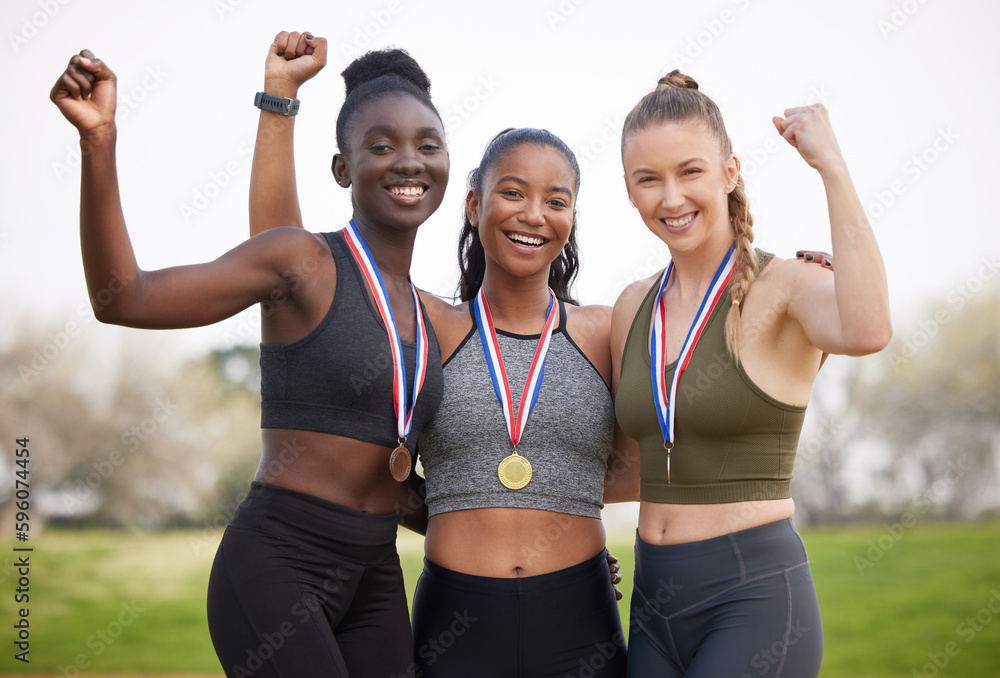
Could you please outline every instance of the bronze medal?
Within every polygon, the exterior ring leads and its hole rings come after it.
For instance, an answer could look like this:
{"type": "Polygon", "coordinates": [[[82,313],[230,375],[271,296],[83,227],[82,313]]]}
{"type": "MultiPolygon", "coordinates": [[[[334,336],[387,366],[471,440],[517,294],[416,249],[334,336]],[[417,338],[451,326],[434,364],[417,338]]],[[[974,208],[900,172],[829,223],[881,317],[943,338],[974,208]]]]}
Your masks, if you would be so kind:
{"type": "Polygon", "coordinates": [[[389,466],[392,477],[398,482],[402,482],[406,480],[410,474],[412,465],[411,460],[411,455],[405,446],[401,444],[392,451],[389,460],[389,466]]]}
{"type": "Polygon", "coordinates": [[[531,479],[532,475],[532,467],[527,459],[515,453],[503,459],[498,466],[498,476],[501,483],[506,487],[512,490],[518,490],[527,486],[531,479]]]}

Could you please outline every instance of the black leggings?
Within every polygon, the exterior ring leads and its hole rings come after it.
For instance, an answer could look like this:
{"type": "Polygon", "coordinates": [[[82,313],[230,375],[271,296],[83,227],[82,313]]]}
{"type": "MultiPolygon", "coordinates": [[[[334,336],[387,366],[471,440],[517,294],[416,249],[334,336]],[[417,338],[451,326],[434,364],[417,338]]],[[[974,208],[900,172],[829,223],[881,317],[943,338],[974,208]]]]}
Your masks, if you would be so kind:
{"type": "Polygon", "coordinates": [[[212,570],[208,592],[208,621],[213,643],[227,677],[361,677],[384,678],[405,673],[412,662],[412,641],[401,569],[395,547],[396,515],[370,515],[287,489],[255,483],[223,536],[212,570]]]}
{"type": "Polygon", "coordinates": [[[819,674],[823,643],[820,612],[804,545],[789,519],[707,540],[679,545],[655,546],[636,538],[634,591],[631,602],[628,676],[679,678],[755,678],[760,677],[814,678],[819,674]]]}
{"type": "Polygon", "coordinates": [[[596,556],[574,566],[551,573],[523,578],[487,578],[456,572],[427,561],[416,587],[413,604],[415,666],[410,675],[426,678],[569,678],[619,678],[625,675],[625,642],[604,550],[596,556]]]}

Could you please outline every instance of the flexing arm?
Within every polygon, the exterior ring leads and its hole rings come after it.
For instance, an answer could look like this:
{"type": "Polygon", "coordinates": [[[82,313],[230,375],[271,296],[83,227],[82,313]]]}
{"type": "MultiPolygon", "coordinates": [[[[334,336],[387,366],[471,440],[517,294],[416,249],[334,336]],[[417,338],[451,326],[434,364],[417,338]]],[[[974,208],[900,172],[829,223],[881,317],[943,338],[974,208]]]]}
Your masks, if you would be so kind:
{"type": "Polygon", "coordinates": [[[86,49],[72,59],[50,93],[50,98],[80,133],[82,152],[80,234],[85,276],[96,317],[103,322],[150,328],[190,327],[212,323],[225,318],[257,302],[288,293],[296,281],[281,272],[306,250],[300,237],[290,238],[276,232],[267,242],[245,243],[211,263],[145,272],[138,267],[125,222],[120,198],[115,155],[116,130],[115,126],[116,78],[107,66],[86,49]]]}
{"type": "Polygon", "coordinates": [[[841,354],[862,355],[879,351],[888,343],[892,331],[885,269],[878,246],[834,135],[826,108],[818,105],[786,110],[784,118],[775,117],[773,121],[777,130],[821,176],[826,191],[831,228],[833,254],[838,263],[833,278],[818,271],[807,270],[800,284],[793,286],[788,311],[790,316],[800,323],[810,341],[822,351],[841,354]]]}
{"type": "MultiPolygon", "coordinates": [[[[303,227],[297,192],[293,147],[294,116],[288,116],[261,109],[251,171],[249,206],[250,236],[277,226],[303,227]]],[[[299,87],[322,69],[326,63],[327,41],[309,34],[283,31],[276,36],[269,49],[265,64],[264,93],[279,97],[297,98],[299,87]]]]}

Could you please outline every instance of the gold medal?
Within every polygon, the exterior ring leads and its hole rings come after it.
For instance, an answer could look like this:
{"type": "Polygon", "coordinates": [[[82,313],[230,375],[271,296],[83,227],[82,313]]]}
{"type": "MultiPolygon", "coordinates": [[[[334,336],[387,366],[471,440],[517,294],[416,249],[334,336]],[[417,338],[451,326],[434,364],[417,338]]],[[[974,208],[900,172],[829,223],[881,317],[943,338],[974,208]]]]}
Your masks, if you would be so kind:
{"type": "Polygon", "coordinates": [[[523,488],[530,482],[532,475],[532,469],[530,464],[527,459],[517,454],[516,449],[513,454],[503,459],[498,467],[498,476],[501,483],[506,487],[513,490],[518,490],[523,488]]]}
{"type": "Polygon", "coordinates": [[[407,479],[411,471],[411,454],[403,444],[401,444],[391,452],[389,462],[389,466],[392,477],[398,482],[402,482],[407,479]]]}

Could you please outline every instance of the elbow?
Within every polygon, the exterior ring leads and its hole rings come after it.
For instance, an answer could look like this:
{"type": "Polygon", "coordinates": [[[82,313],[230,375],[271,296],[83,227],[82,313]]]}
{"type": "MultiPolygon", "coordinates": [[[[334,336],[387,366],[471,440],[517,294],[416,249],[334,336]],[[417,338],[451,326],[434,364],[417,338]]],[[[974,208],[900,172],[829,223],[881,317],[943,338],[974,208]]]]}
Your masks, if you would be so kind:
{"type": "Polygon", "coordinates": [[[850,348],[846,353],[851,356],[863,356],[878,353],[887,347],[892,337],[893,332],[891,324],[886,318],[886,321],[868,326],[864,331],[857,334],[850,343],[850,348]]]}
{"type": "Polygon", "coordinates": [[[126,305],[117,300],[107,304],[101,304],[99,299],[91,298],[91,306],[96,320],[103,324],[125,326],[134,326],[137,320],[135,313],[130,313],[126,305]]]}

